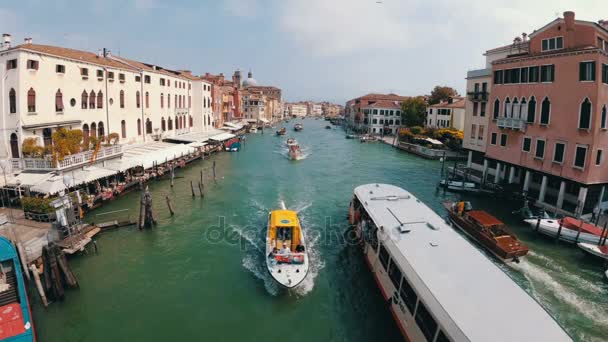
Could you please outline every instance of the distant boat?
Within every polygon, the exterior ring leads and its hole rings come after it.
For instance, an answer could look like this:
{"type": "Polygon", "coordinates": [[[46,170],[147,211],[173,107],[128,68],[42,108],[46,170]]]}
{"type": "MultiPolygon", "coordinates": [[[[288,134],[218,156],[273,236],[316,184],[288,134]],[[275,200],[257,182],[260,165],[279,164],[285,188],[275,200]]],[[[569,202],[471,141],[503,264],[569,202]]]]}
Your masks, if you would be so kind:
{"type": "Polygon", "coordinates": [[[329,126],[325,126],[325,129],[332,129],[332,127],[328,125],[329,126]]]}
{"type": "MultiPolygon", "coordinates": [[[[538,231],[542,234],[555,238],[559,235],[560,240],[570,243],[576,243],[581,242],[595,244],[597,245],[602,237],[602,228],[571,217],[567,217],[560,219],[527,219],[523,220],[533,229],[536,229],[538,224],[538,231]]],[[[608,233],[608,232],[604,232],[605,237],[608,233]]]]}
{"type": "Polygon", "coordinates": [[[607,262],[608,262],[608,247],[607,245],[599,246],[596,244],[582,243],[578,243],[577,246],[582,250],[588,254],[601,259],[607,262]]]}
{"type": "Polygon", "coordinates": [[[249,132],[252,133],[257,133],[257,128],[255,127],[253,127],[249,129],[249,132]]]}
{"type": "Polygon", "coordinates": [[[357,139],[358,137],[357,135],[353,134],[347,134],[346,137],[346,139],[357,139]]]}
{"type": "Polygon", "coordinates": [[[266,240],[266,263],[268,272],[277,283],[286,288],[292,288],[300,284],[307,277],[309,266],[309,262],[304,233],[299,220],[297,212],[286,209],[283,204],[283,209],[270,212],[268,220],[268,224],[266,240]]]}
{"type": "Polygon", "coordinates": [[[462,202],[456,203],[448,201],[443,203],[448,212],[452,223],[467,235],[493,254],[500,260],[504,262],[514,261],[519,263],[519,258],[526,255],[529,251],[527,246],[520,242],[516,236],[510,232],[504,223],[488,213],[484,211],[476,210],[472,210],[471,206],[469,202],[462,202]]]}
{"type": "Polygon", "coordinates": [[[282,127],[282,128],[277,131],[276,130],[276,135],[283,136],[281,135],[286,135],[287,131],[285,127],[282,127]]]}
{"type": "Polygon", "coordinates": [[[361,143],[373,142],[377,142],[378,140],[375,136],[371,135],[364,135],[359,137],[361,143]]]}
{"type": "Polygon", "coordinates": [[[537,218],[546,219],[557,219],[555,216],[545,210],[545,208],[535,206],[531,206],[526,202],[523,207],[513,212],[513,214],[519,215],[523,220],[530,219],[539,219],[537,218]]]}
{"type": "Polygon", "coordinates": [[[300,147],[297,143],[295,144],[289,145],[289,155],[290,159],[294,160],[298,160],[302,159],[303,155],[302,151],[301,151],[300,147]]]}
{"type": "Polygon", "coordinates": [[[232,152],[237,152],[239,151],[241,146],[239,138],[233,138],[225,143],[225,151],[232,152]]]}
{"type": "Polygon", "coordinates": [[[288,147],[294,145],[298,145],[298,141],[297,143],[296,139],[292,138],[288,138],[286,142],[286,144],[288,147]]]}
{"type": "Polygon", "coordinates": [[[22,267],[16,250],[12,243],[4,237],[0,237],[0,340],[5,341],[36,341],[30,306],[22,273],[22,267]]]}
{"type": "Polygon", "coordinates": [[[303,125],[300,123],[298,123],[294,125],[294,130],[297,131],[302,131],[303,129],[303,125]]]}

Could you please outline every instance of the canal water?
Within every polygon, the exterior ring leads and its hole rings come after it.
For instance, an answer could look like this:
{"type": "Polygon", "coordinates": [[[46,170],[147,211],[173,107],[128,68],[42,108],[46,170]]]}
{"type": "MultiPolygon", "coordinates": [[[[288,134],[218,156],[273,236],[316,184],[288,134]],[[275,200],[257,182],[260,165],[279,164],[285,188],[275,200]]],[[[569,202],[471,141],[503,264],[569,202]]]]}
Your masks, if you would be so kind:
{"type": "MultiPolygon", "coordinates": [[[[98,252],[72,258],[71,263],[80,283],[80,289],[68,291],[64,302],[54,303],[45,310],[32,290],[33,310],[40,342],[88,341],[232,341],[255,340],[308,341],[399,341],[400,336],[384,301],[357,248],[348,244],[346,215],[353,188],[364,183],[391,183],[408,189],[442,215],[441,201],[458,199],[457,195],[437,191],[435,185],[439,179],[440,163],[409,155],[382,144],[362,144],[355,140],[346,140],[341,129],[325,130],[326,121],[307,119],[303,133],[291,131],[292,122],[286,125],[302,146],[307,158],[296,162],[288,160],[285,139],[274,135],[274,130],[249,136],[239,153],[222,153],[211,158],[217,162],[217,182],[213,181],[211,160],[200,161],[179,172],[173,189],[166,180],[150,183],[158,225],[153,229],[139,232],[135,227],[105,233],[97,238],[98,252]],[[282,200],[288,207],[300,211],[312,256],[312,268],[308,278],[298,289],[288,292],[274,286],[264,268],[263,243],[268,211],[279,207],[282,200]],[[202,169],[205,197],[191,198],[190,181],[199,182],[202,169]],[[177,215],[169,217],[164,198],[168,194],[171,198],[177,215]]],[[[500,266],[519,284],[547,308],[577,341],[605,341],[608,328],[608,285],[602,278],[601,265],[586,257],[575,248],[537,235],[510,214],[519,204],[472,198],[473,204],[490,212],[509,224],[518,236],[530,246],[532,252],[517,266],[500,266]]],[[[98,222],[137,216],[138,194],[132,193],[90,214],[87,220],[98,222]],[[118,210],[117,214],[103,215],[118,210]]],[[[505,329],[518,329],[506,323],[505,329]]]]}

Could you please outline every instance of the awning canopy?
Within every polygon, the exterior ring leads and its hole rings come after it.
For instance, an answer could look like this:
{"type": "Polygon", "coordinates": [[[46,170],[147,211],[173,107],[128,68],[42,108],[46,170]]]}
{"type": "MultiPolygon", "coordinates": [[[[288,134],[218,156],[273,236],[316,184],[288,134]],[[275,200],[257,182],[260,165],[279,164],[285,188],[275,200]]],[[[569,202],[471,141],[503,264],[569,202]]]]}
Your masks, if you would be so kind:
{"type": "Polygon", "coordinates": [[[36,185],[31,187],[30,191],[46,194],[55,194],[67,188],[71,188],[75,186],[92,182],[97,180],[115,175],[116,171],[94,166],[87,166],[82,169],[66,172],[63,176],[59,175],[55,175],[36,185]]]}
{"type": "Polygon", "coordinates": [[[201,132],[193,132],[172,137],[165,139],[170,141],[190,143],[193,142],[204,142],[210,139],[210,137],[223,133],[223,131],[218,129],[212,128],[207,131],[201,132]]]}
{"type": "Polygon", "coordinates": [[[258,120],[264,123],[269,123],[269,121],[268,120],[264,118],[261,118],[258,120]]]}
{"type": "Polygon", "coordinates": [[[12,178],[7,180],[7,186],[19,186],[30,187],[44,181],[53,176],[53,173],[31,173],[23,172],[12,178]]]}
{"type": "Polygon", "coordinates": [[[229,139],[236,137],[234,134],[228,133],[223,133],[211,137],[210,140],[212,140],[222,142],[229,139]]]}
{"type": "Polygon", "coordinates": [[[197,148],[202,147],[203,147],[207,145],[207,143],[193,142],[186,145],[189,146],[197,148]]]}

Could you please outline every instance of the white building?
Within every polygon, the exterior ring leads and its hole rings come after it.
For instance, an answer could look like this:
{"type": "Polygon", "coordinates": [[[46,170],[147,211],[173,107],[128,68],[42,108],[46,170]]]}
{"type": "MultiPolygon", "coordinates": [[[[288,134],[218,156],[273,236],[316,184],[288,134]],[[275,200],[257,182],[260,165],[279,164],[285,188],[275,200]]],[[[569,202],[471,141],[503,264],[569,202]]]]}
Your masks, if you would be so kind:
{"type": "Polygon", "coordinates": [[[59,128],[82,129],[86,139],[118,132],[122,144],[127,143],[144,142],[194,131],[203,131],[213,124],[209,108],[210,95],[210,85],[186,72],[172,71],[155,65],[143,63],[111,55],[109,51],[102,51],[98,54],[59,47],[33,44],[30,39],[21,45],[12,47],[10,35],[4,35],[0,55],[0,106],[3,118],[0,122],[0,158],[21,158],[21,145],[24,139],[34,136],[42,146],[50,146],[52,133],[59,128]]]}
{"type": "Polygon", "coordinates": [[[323,108],[322,104],[318,103],[313,103],[311,106],[311,114],[314,116],[322,116],[323,114],[323,108]]]}
{"type": "Polygon", "coordinates": [[[289,113],[290,116],[295,117],[305,117],[307,114],[307,105],[304,103],[293,103],[288,105],[289,113]]]}
{"type": "Polygon", "coordinates": [[[447,101],[443,101],[438,104],[432,105],[427,108],[427,117],[425,126],[429,128],[454,128],[461,131],[464,130],[465,122],[465,98],[456,97],[455,98],[451,98],[447,101]]]}
{"type": "Polygon", "coordinates": [[[264,95],[256,93],[250,93],[243,95],[242,101],[243,103],[243,112],[245,120],[252,122],[261,122],[265,123],[269,121],[266,114],[266,99],[264,95]]]}
{"type": "Polygon", "coordinates": [[[399,101],[389,101],[381,100],[367,105],[368,106],[363,107],[364,118],[362,127],[364,131],[374,134],[380,134],[391,135],[398,132],[398,130],[401,124],[401,106],[399,101]]]}

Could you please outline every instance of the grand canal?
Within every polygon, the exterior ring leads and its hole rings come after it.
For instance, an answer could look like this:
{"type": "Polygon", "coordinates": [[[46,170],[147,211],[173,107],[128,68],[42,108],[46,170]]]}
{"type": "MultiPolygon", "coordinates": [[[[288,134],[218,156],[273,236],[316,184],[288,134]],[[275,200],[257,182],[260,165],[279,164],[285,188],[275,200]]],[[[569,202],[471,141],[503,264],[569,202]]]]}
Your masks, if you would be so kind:
{"type": "MultiPolygon", "coordinates": [[[[103,234],[98,239],[99,252],[73,258],[71,262],[80,281],[80,289],[68,292],[65,301],[43,309],[32,290],[34,316],[39,339],[43,342],[91,341],[222,341],[263,340],[300,341],[398,341],[400,336],[389,312],[358,250],[345,241],[347,207],[354,187],[364,183],[391,183],[406,188],[443,215],[441,201],[458,197],[435,189],[441,164],[415,157],[381,144],[365,144],[345,139],[342,129],[324,130],[325,121],[304,120],[304,132],[290,134],[299,140],[308,158],[294,163],[286,158],[283,139],[268,131],[249,136],[241,152],[214,155],[217,165],[217,184],[212,181],[210,160],[200,161],[179,172],[174,189],[165,181],[151,183],[158,227],[145,231],[129,228],[103,234]],[[312,271],[307,281],[294,292],[284,292],[272,284],[263,267],[262,243],[268,211],[279,206],[280,201],[300,211],[312,252],[312,271]],[[202,169],[205,181],[205,199],[191,197],[190,182],[199,180],[202,169]],[[177,216],[169,217],[164,200],[165,194],[172,197],[177,216]]],[[[531,254],[517,266],[501,266],[509,275],[547,308],[576,340],[605,341],[608,328],[608,284],[602,279],[601,266],[572,247],[538,236],[510,214],[519,204],[486,199],[472,199],[474,205],[489,211],[505,221],[531,248],[531,254]]],[[[137,216],[138,194],[130,194],[90,214],[89,221],[108,221],[112,216],[99,214],[126,209],[113,217],[137,216]]],[[[505,322],[505,329],[518,329],[505,322]]]]}

